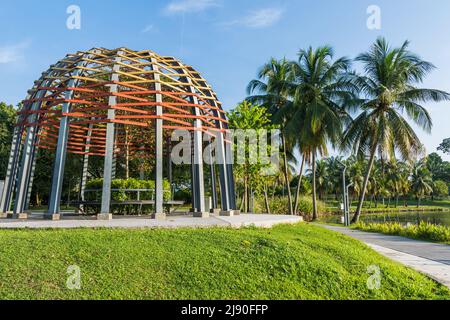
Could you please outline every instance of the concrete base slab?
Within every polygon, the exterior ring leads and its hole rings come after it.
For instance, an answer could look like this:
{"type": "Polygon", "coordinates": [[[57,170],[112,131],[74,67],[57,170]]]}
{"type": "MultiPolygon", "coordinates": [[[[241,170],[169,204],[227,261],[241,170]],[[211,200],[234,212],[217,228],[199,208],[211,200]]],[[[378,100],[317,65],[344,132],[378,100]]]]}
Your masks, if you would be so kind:
{"type": "Polygon", "coordinates": [[[222,211],[220,212],[220,216],[229,217],[230,217],[234,216],[234,211],[232,210],[228,210],[226,211],[222,211]]]}
{"type": "Polygon", "coordinates": [[[195,228],[222,227],[231,227],[236,228],[252,226],[268,228],[278,224],[290,224],[302,222],[299,217],[291,216],[260,214],[243,214],[239,216],[226,217],[212,216],[208,218],[199,219],[192,216],[169,216],[164,219],[153,219],[133,217],[134,218],[117,217],[113,217],[113,220],[96,220],[95,218],[89,219],[78,219],[71,217],[64,217],[59,221],[47,221],[42,219],[42,215],[32,214],[29,220],[6,220],[0,221],[0,229],[12,229],[29,228],[33,229],[46,228],[61,228],[65,229],[80,228],[178,228],[182,227],[195,228]]]}
{"type": "Polygon", "coordinates": [[[44,217],[45,220],[57,221],[61,219],[61,215],[59,214],[45,214],[44,217]]]}
{"type": "Polygon", "coordinates": [[[164,213],[153,213],[151,216],[152,219],[157,220],[165,220],[166,218],[166,214],[164,213]]]}
{"type": "Polygon", "coordinates": [[[221,209],[211,209],[210,212],[211,214],[216,215],[220,215],[221,209]]]}
{"type": "Polygon", "coordinates": [[[0,213],[0,219],[3,219],[8,217],[8,213],[0,213]]]}
{"type": "Polygon", "coordinates": [[[28,219],[28,213],[22,213],[16,214],[12,213],[8,213],[7,216],[7,218],[11,219],[15,219],[24,220],[28,219]]]}
{"type": "Polygon", "coordinates": [[[210,217],[210,213],[208,212],[194,212],[193,215],[194,218],[208,218],[210,217]]]}
{"type": "Polygon", "coordinates": [[[241,211],[239,210],[233,210],[235,216],[237,216],[241,215],[241,211]]]}
{"type": "Polygon", "coordinates": [[[97,220],[111,220],[113,219],[113,215],[108,213],[104,214],[99,214],[96,216],[97,220]]]}

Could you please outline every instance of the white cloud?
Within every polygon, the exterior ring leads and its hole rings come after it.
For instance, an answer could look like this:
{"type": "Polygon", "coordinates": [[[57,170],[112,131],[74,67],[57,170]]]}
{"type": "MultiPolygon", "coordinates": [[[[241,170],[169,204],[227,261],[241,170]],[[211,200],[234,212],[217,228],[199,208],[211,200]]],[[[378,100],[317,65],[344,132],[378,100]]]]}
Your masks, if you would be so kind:
{"type": "Polygon", "coordinates": [[[180,0],[169,3],[165,10],[168,14],[184,13],[191,12],[200,12],[212,7],[217,7],[219,5],[217,0],[180,0]]]}
{"type": "Polygon", "coordinates": [[[146,27],[145,25],[145,29],[144,27],[141,32],[143,33],[156,32],[157,30],[157,28],[153,25],[147,25],[146,27]]]}
{"type": "Polygon", "coordinates": [[[26,41],[12,45],[9,45],[0,47],[0,64],[7,64],[17,62],[24,59],[24,50],[29,47],[30,43],[29,41],[26,41]]]}
{"type": "Polygon", "coordinates": [[[283,10],[279,8],[263,8],[265,9],[260,9],[249,13],[248,15],[238,19],[220,24],[225,27],[238,26],[244,26],[250,28],[263,28],[271,26],[278,22],[281,18],[283,14],[283,10]]]}

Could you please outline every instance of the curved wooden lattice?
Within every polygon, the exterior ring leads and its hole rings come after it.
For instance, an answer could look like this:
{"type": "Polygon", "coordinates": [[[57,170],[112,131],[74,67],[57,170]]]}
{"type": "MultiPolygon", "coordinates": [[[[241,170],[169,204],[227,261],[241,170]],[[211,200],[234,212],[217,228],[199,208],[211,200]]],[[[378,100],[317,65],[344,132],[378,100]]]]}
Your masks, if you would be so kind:
{"type": "Polygon", "coordinates": [[[162,119],[164,123],[163,128],[167,130],[179,129],[190,130],[200,130],[207,134],[216,131],[223,132],[227,127],[226,118],[215,93],[197,71],[172,57],[160,56],[150,50],[135,51],[124,48],[112,50],[101,48],[95,48],[88,51],[82,51],[68,55],[44,73],[31,90],[19,113],[20,119],[17,125],[22,128],[35,127],[38,133],[35,145],[41,148],[54,149],[57,143],[61,116],[68,116],[70,129],[67,146],[67,151],[72,153],[105,156],[106,123],[117,123],[114,152],[118,154],[122,153],[125,146],[130,154],[140,151],[152,150],[152,145],[150,137],[155,127],[150,124],[157,119],[162,119]],[[195,119],[202,120],[202,125],[199,129],[193,125],[195,119]],[[157,114],[155,106],[162,106],[162,114],[157,114]],[[109,118],[107,112],[114,109],[114,116],[109,118]],[[68,112],[64,112],[63,104],[69,104],[68,112]],[[112,85],[117,85],[117,92],[110,90],[112,85]],[[114,106],[109,102],[112,97],[116,97],[114,106]],[[118,76],[115,81],[113,74],[118,76]]]}
{"type": "MultiPolygon", "coordinates": [[[[231,159],[231,144],[223,138],[228,126],[225,114],[215,93],[197,71],[172,57],[160,56],[151,51],[135,51],[124,48],[113,49],[95,48],[68,55],[47,70],[35,84],[24,101],[15,130],[5,181],[5,187],[0,200],[0,214],[5,214],[10,210],[11,198],[15,195],[13,214],[20,217],[28,206],[33,179],[37,150],[41,148],[55,149],[52,181],[47,218],[59,219],[60,205],[66,152],[84,155],[80,194],[83,194],[89,155],[104,156],[104,163],[101,213],[109,217],[112,172],[112,163],[115,157],[125,155],[126,160],[134,156],[150,156],[155,158],[155,218],[163,214],[163,143],[173,129],[189,130],[193,133],[191,174],[192,188],[192,210],[203,215],[205,210],[202,156],[203,134],[211,135],[216,141],[218,147],[215,155],[218,159],[221,205],[224,211],[236,208],[232,165],[225,160],[231,159]]],[[[211,169],[211,180],[215,179],[214,164],[211,169]]],[[[215,209],[218,201],[213,201],[215,209]]]]}

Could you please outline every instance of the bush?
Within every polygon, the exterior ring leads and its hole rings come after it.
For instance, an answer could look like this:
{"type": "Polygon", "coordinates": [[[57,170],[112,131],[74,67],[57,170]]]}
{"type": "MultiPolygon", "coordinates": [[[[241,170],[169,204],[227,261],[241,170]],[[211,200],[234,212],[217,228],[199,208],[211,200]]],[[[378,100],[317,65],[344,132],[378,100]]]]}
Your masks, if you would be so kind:
{"type": "Polygon", "coordinates": [[[393,235],[397,235],[415,239],[426,240],[435,242],[450,243],[450,228],[446,226],[436,225],[425,222],[421,222],[417,225],[418,224],[410,225],[405,225],[398,223],[365,223],[361,222],[354,226],[360,230],[372,232],[376,232],[393,235]]]}
{"type": "Polygon", "coordinates": [[[433,196],[438,197],[448,196],[449,192],[449,187],[446,182],[439,180],[438,180],[434,182],[433,191],[433,196]]]}
{"type": "Polygon", "coordinates": [[[184,189],[180,189],[174,192],[174,198],[178,200],[183,201],[187,203],[190,203],[192,200],[192,195],[190,190],[186,188],[182,188],[184,189]]]}
{"type": "MultiPolygon", "coordinates": [[[[272,214],[279,214],[279,215],[288,213],[288,197],[276,197],[272,199],[269,197],[269,203],[272,214]]],[[[311,218],[313,210],[312,198],[303,196],[299,198],[298,210],[301,214],[307,218],[311,218]]],[[[259,213],[263,213],[267,212],[263,196],[255,200],[255,212],[259,213]]],[[[327,213],[327,209],[324,203],[318,200],[317,205],[319,214],[323,214],[327,213]]]]}
{"type": "MultiPolygon", "coordinates": [[[[131,192],[125,190],[140,189],[146,189],[155,190],[155,181],[151,180],[142,180],[131,178],[129,179],[115,179],[111,181],[111,189],[119,189],[119,191],[112,191],[111,198],[112,200],[121,202],[126,201],[137,200],[137,192],[131,192]]],[[[101,193],[103,186],[103,181],[102,177],[97,179],[93,179],[87,182],[86,189],[99,190],[96,192],[87,192],[84,198],[88,201],[100,201],[101,193]]],[[[121,205],[117,204],[111,206],[112,213],[119,214],[133,214],[138,213],[136,205],[121,205]]],[[[171,191],[170,184],[167,180],[163,180],[163,195],[164,201],[169,201],[171,198],[171,191]]],[[[154,191],[140,192],[140,200],[154,200],[154,191]]],[[[153,206],[151,205],[142,205],[142,212],[150,212],[153,206]]],[[[94,213],[98,213],[100,209],[99,206],[92,206],[94,213]]]]}

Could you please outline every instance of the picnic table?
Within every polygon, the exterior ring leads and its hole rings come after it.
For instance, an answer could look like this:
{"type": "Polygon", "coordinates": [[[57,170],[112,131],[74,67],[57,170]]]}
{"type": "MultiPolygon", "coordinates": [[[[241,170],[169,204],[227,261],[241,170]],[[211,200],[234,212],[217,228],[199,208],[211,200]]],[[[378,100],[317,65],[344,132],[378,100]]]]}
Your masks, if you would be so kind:
{"type": "MultiPolygon", "coordinates": [[[[111,205],[134,205],[138,206],[138,213],[142,213],[142,207],[145,205],[155,205],[154,193],[154,189],[111,189],[111,193],[116,192],[132,193],[136,193],[136,199],[125,200],[123,201],[111,200],[111,205]],[[151,193],[150,199],[141,199],[141,193],[151,193]]],[[[76,201],[72,201],[71,204],[79,207],[83,213],[88,206],[95,207],[101,206],[101,200],[78,200],[76,201]]],[[[177,209],[185,204],[185,201],[170,200],[168,201],[163,201],[163,206],[167,209],[168,213],[173,213],[177,209]]],[[[84,193],[91,193],[95,192],[101,195],[102,189],[86,189],[84,193]]]]}

